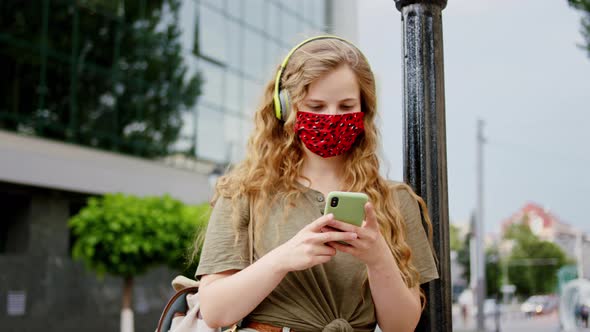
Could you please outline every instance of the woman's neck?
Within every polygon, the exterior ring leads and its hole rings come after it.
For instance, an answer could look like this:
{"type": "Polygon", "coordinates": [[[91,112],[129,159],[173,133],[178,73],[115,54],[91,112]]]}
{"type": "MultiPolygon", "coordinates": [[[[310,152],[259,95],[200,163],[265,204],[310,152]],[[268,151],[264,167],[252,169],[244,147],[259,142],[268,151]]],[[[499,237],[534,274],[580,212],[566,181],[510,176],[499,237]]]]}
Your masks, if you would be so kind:
{"type": "Polygon", "coordinates": [[[328,158],[323,158],[314,154],[309,151],[306,151],[301,176],[310,180],[311,184],[302,179],[301,183],[325,194],[331,191],[341,190],[343,177],[344,156],[339,156],[328,158]]]}

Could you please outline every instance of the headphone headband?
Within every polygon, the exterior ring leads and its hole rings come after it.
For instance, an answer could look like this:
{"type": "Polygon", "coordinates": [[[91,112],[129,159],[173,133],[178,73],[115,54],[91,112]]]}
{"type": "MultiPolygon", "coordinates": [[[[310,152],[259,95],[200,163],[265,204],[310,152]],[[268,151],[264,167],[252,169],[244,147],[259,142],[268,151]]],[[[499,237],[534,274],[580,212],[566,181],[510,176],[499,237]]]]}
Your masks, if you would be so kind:
{"type": "Polygon", "coordinates": [[[290,106],[288,95],[282,98],[281,93],[281,81],[283,73],[289,61],[291,56],[301,47],[306,44],[313,41],[323,39],[333,39],[340,40],[349,44],[353,46],[358,49],[353,43],[343,38],[337,36],[329,35],[322,35],[318,36],[312,37],[301,42],[291,49],[287,55],[282,62],[280,67],[275,78],[273,98],[274,103],[275,115],[277,119],[281,120],[285,120],[288,109],[290,106]]]}

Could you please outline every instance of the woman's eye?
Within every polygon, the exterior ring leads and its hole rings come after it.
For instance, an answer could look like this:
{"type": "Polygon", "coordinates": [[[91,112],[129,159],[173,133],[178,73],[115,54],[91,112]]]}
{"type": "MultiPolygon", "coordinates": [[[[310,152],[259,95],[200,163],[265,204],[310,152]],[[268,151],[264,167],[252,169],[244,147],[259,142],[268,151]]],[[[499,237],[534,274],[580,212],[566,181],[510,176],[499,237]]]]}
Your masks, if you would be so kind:
{"type": "Polygon", "coordinates": [[[308,105],[308,107],[312,110],[319,110],[323,107],[320,105],[308,105]]]}
{"type": "Polygon", "coordinates": [[[345,110],[349,110],[354,108],[354,106],[347,105],[344,105],[340,107],[345,110]]]}

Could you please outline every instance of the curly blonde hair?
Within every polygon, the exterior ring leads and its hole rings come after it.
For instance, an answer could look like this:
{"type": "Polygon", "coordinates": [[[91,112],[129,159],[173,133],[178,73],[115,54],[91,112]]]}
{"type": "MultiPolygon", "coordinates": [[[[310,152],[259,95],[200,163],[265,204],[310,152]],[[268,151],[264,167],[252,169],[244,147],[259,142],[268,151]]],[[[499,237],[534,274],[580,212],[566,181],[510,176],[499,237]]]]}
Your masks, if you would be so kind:
{"type": "MultiPolygon", "coordinates": [[[[405,223],[397,205],[396,186],[401,186],[406,189],[420,202],[427,226],[431,228],[423,201],[405,184],[393,184],[382,177],[379,172],[379,160],[377,153],[379,134],[375,123],[376,111],[376,92],[374,76],[366,59],[358,49],[349,43],[336,39],[320,39],[308,43],[299,48],[291,57],[282,77],[281,86],[289,93],[292,105],[296,105],[304,99],[311,83],[342,65],[348,66],[356,75],[360,89],[361,101],[361,109],[364,114],[364,134],[358,137],[346,158],[344,167],[345,173],[344,182],[345,190],[366,193],[374,205],[381,232],[398,264],[405,284],[410,288],[419,284],[419,276],[411,261],[411,251],[405,239],[405,223]]],[[[288,211],[304,189],[298,184],[303,164],[304,154],[301,143],[294,129],[295,111],[290,112],[283,123],[276,118],[273,103],[274,79],[267,84],[261,104],[255,114],[255,129],[248,142],[246,158],[218,180],[212,204],[221,196],[231,199],[235,207],[239,200],[246,198],[251,207],[251,211],[257,211],[256,220],[254,227],[254,238],[259,239],[263,224],[268,222],[268,207],[278,200],[285,200],[288,211]]],[[[234,208],[233,225],[237,235],[239,223],[238,208],[234,208]]],[[[432,233],[430,228],[428,234],[432,233]]]]}

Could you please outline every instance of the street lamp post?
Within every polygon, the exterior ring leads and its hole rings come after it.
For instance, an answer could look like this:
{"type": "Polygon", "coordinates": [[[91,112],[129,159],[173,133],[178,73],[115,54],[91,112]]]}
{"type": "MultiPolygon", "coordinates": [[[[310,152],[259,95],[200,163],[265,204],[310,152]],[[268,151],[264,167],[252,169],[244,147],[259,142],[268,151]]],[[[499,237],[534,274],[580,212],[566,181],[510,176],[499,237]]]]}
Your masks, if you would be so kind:
{"type": "Polygon", "coordinates": [[[442,12],[448,0],[394,0],[397,8],[401,13],[403,33],[404,108],[404,180],[425,200],[428,205],[433,226],[433,244],[438,259],[440,279],[431,282],[423,286],[427,296],[426,307],[416,331],[452,331],[449,231],[447,185],[446,144],[444,83],[442,31],[442,12]]]}

